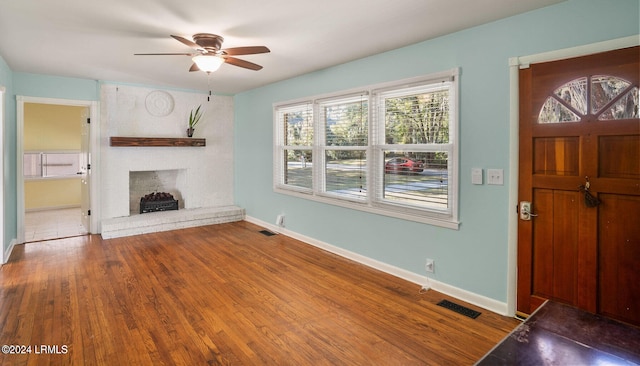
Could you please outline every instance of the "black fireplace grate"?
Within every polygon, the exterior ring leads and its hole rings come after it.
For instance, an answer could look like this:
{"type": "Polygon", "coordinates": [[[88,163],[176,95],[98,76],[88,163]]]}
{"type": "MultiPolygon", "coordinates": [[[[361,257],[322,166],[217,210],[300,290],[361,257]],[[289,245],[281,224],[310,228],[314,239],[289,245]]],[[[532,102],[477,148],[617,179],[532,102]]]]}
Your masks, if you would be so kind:
{"type": "Polygon", "coordinates": [[[167,193],[152,193],[145,196],[140,199],[140,214],[154,212],[163,211],[178,210],[178,200],[175,200],[171,194],[167,193]]]}

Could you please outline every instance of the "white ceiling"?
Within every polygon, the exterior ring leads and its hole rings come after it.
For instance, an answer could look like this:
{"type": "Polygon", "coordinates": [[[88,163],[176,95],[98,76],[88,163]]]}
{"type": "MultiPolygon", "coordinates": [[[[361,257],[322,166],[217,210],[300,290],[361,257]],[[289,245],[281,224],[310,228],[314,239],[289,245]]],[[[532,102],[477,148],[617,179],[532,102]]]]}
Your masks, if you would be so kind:
{"type": "Polygon", "coordinates": [[[201,90],[208,90],[206,73],[187,71],[192,63],[188,56],[133,56],[137,53],[191,52],[190,48],[171,38],[172,34],[187,38],[196,33],[213,33],[225,37],[223,48],[264,45],[271,49],[271,53],[238,57],[265,66],[261,71],[253,71],[226,64],[210,76],[210,84],[214,93],[231,94],[389,50],[560,2],[565,0],[325,0],[321,1],[289,0],[110,0],[106,1],[84,0],[0,0],[0,53],[12,71],[201,90]]]}

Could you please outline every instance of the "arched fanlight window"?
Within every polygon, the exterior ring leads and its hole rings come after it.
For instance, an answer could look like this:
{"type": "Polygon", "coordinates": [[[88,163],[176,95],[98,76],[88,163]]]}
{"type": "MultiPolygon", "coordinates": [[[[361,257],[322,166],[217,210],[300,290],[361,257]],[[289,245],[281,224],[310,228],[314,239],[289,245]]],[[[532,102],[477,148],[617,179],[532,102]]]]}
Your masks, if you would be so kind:
{"type": "Polygon", "coordinates": [[[600,121],[639,118],[639,88],[627,81],[617,77],[605,75],[595,75],[588,77],[582,77],[568,82],[556,89],[545,101],[538,115],[538,123],[554,123],[581,122],[586,115],[593,115],[600,121]]]}

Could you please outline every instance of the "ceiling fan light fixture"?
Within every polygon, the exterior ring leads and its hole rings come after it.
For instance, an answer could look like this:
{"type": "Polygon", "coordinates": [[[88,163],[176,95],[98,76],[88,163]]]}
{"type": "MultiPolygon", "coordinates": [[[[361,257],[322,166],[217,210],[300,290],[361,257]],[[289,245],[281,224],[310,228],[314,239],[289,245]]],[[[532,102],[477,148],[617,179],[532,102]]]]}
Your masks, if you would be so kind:
{"type": "Polygon", "coordinates": [[[192,60],[198,67],[202,71],[209,73],[218,70],[220,66],[224,63],[224,59],[220,57],[213,55],[199,55],[192,58],[192,60]]]}

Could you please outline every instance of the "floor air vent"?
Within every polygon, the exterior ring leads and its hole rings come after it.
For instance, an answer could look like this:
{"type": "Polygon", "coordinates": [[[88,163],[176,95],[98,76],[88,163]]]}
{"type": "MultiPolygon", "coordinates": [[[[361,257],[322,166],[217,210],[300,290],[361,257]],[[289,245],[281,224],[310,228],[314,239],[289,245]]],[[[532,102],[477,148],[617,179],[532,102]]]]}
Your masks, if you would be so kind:
{"type": "Polygon", "coordinates": [[[272,236],[277,234],[268,230],[261,230],[260,233],[266,236],[272,236]]]}
{"type": "Polygon", "coordinates": [[[478,317],[481,313],[458,304],[451,302],[447,300],[443,300],[436,305],[438,305],[456,312],[463,315],[474,319],[478,317]]]}

